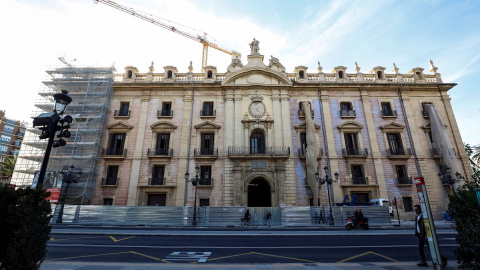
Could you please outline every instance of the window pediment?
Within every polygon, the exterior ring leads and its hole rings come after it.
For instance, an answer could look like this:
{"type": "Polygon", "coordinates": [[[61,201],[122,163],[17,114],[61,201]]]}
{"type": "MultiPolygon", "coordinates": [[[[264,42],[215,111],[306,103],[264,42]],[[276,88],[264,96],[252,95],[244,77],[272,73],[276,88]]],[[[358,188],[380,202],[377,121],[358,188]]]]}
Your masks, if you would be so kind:
{"type": "Polygon", "coordinates": [[[195,129],[219,129],[222,127],[219,125],[209,121],[205,121],[205,122],[195,125],[195,129]]]}
{"type": "MultiPolygon", "coordinates": [[[[296,129],[301,129],[305,130],[306,128],[306,123],[303,123],[299,124],[293,127],[296,129]]],[[[320,125],[314,124],[315,129],[320,129],[320,125]]]]}
{"type": "Polygon", "coordinates": [[[397,123],[392,121],[392,122],[389,123],[380,127],[383,131],[387,131],[391,130],[400,131],[404,129],[405,127],[404,125],[397,123]]]}
{"type": "Polygon", "coordinates": [[[363,127],[364,126],[354,121],[348,121],[339,125],[337,128],[343,130],[361,130],[363,127]]]}
{"type": "Polygon", "coordinates": [[[149,126],[154,130],[172,130],[177,128],[177,126],[169,122],[165,121],[159,121],[149,126]]]}
{"type": "Polygon", "coordinates": [[[134,127],[122,121],[118,121],[116,122],[115,122],[106,126],[110,131],[115,131],[120,132],[122,131],[127,132],[134,127]]]}
{"type": "Polygon", "coordinates": [[[227,76],[221,84],[222,86],[225,85],[269,85],[273,84],[278,86],[279,85],[285,85],[289,86],[293,84],[290,79],[284,73],[276,71],[270,68],[263,68],[254,67],[250,68],[244,68],[240,70],[227,75],[227,76]]]}

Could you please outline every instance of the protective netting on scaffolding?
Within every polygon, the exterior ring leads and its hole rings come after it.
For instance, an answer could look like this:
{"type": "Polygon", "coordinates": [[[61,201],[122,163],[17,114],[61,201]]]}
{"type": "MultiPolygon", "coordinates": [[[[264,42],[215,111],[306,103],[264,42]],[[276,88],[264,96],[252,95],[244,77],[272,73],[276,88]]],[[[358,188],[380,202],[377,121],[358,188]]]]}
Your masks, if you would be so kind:
{"type": "Polygon", "coordinates": [[[305,156],[306,156],[306,179],[312,191],[313,195],[313,200],[314,206],[318,206],[318,188],[319,184],[316,178],[316,172],[318,172],[318,163],[317,159],[319,155],[320,150],[320,146],[317,140],[314,123],[312,119],[312,113],[311,104],[308,102],[303,102],[302,107],[305,115],[306,129],[306,144],[307,144],[305,156]]]}

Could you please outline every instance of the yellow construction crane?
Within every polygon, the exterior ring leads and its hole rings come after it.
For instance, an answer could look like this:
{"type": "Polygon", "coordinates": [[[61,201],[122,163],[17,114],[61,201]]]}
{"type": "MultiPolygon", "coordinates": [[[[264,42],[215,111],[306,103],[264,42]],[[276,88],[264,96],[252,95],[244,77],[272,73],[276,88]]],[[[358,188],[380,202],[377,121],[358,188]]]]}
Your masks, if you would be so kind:
{"type": "Polygon", "coordinates": [[[113,1],[107,0],[94,0],[95,3],[102,3],[109,6],[146,21],[181,35],[195,41],[199,42],[203,44],[202,59],[202,72],[204,72],[204,68],[207,66],[208,50],[208,46],[228,54],[235,58],[239,58],[242,56],[239,52],[232,50],[232,51],[222,48],[216,44],[211,42],[207,40],[207,33],[204,32],[203,36],[198,35],[196,36],[186,32],[178,29],[173,26],[163,23],[142,12],[136,10],[119,4],[113,1]]]}

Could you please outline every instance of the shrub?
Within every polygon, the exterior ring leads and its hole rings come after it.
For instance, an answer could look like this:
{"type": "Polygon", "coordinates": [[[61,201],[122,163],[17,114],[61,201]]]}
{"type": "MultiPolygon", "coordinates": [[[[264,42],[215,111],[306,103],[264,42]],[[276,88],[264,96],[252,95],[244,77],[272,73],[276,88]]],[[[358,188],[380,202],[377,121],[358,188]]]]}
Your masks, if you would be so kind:
{"type": "Polygon", "coordinates": [[[5,270],[21,269],[26,270],[38,270],[46,255],[46,246],[51,229],[49,224],[51,217],[51,211],[50,204],[44,199],[49,195],[43,190],[35,190],[30,188],[11,190],[2,187],[0,190],[0,228],[2,235],[0,242],[0,269],[5,270]]]}

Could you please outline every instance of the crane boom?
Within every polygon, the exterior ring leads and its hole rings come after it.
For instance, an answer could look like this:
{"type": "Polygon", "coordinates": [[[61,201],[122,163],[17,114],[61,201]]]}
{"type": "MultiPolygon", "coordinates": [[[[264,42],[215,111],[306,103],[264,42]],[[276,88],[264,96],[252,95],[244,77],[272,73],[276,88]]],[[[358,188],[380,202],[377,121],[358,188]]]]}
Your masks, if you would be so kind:
{"type": "Polygon", "coordinates": [[[215,49],[233,56],[238,58],[242,57],[240,53],[235,51],[232,51],[222,48],[216,44],[211,42],[207,40],[207,33],[204,32],[204,36],[196,35],[198,36],[193,35],[189,33],[176,28],[176,27],[161,22],[143,13],[132,8],[127,7],[110,0],[94,0],[95,3],[102,3],[106,5],[136,17],[173,32],[200,43],[203,45],[202,56],[202,73],[207,65],[208,51],[208,47],[211,47],[215,49]]]}

